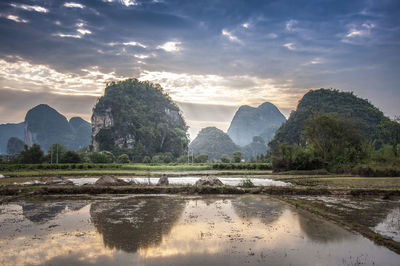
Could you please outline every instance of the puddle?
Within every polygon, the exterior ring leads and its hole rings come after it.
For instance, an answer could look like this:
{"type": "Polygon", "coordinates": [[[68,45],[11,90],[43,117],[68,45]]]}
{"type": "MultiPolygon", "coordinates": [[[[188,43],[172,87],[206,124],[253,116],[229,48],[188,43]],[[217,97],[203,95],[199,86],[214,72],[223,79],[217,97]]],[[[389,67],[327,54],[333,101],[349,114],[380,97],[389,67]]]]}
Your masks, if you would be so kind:
{"type": "MultiPolygon", "coordinates": [[[[291,184],[280,181],[276,181],[271,179],[257,178],[249,178],[255,186],[287,186],[291,184]]],[[[169,177],[168,180],[171,185],[194,185],[201,177],[169,177]]],[[[72,178],[68,179],[76,185],[93,184],[99,179],[97,178],[72,178]]],[[[219,177],[219,179],[223,184],[233,186],[237,186],[241,183],[243,179],[241,178],[223,177],[219,177]]],[[[136,177],[132,178],[120,178],[126,181],[135,181],[142,184],[148,184],[149,178],[143,177],[136,177]]],[[[150,182],[153,185],[158,183],[159,178],[150,177],[150,182]]]]}
{"type": "MultiPolygon", "coordinates": [[[[385,248],[377,246],[367,239],[321,219],[303,213],[263,195],[219,196],[150,196],[146,195],[128,196],[123,197],[115,196],[100,197],[89,200],[68,200],[62,201],[50,200],[43,202],[21,201],[0,205],[0,265],[9,265],[177,265],[353,265],[357,264],[372,265],[399,265],[400,256],[385,248]]],[[[387,220],[398,216],[398,210],[387,220]]]]}

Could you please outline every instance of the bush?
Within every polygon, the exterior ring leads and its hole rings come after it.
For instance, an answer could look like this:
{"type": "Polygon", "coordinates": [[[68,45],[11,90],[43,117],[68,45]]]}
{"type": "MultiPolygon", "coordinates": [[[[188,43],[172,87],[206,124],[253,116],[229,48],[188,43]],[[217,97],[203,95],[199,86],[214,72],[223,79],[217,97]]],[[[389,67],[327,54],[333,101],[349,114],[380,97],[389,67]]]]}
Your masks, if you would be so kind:
{"type": "Polygon", "coordinates": [[[144,163],[151,163],[152,161],[152,159],[148,156],[144,156],[143,160],[141,161],[144,163]]]}
{"type": "Polygon", "coordinates": [[[117,163],[121,163],[125,164],[130,162],[129,157],[127,154],[123,154],[119,156],[117,160],[119,162],[117,163]]]}
{"type": "Polygon", "coordinates": [[[244,178],[246,179],[242,179],[241,184],[240,182],[239,186],[249,188],[254,187],[254,183],[252,182],[250,178],[244,178]]]}
{"type": "Polygon", "coordinates": [[[240,163],[243,157],[242,153],[239,151],[237,151],[233,153],[232,156],[232,161],[235,163],[240,163]]]}
{"type": "Polygon", "coordinates": [[[208,155],[206,154],[201,154],[197,155],[194,159],[194,163],[206,163],[208,160],[208,155]]]}
{"type": "Polygon", "coordinates": [[[230,158],[229,157],[227,154],[222,154],[220,159],[222,163],[229,163],[230,162],[230,158]]]}

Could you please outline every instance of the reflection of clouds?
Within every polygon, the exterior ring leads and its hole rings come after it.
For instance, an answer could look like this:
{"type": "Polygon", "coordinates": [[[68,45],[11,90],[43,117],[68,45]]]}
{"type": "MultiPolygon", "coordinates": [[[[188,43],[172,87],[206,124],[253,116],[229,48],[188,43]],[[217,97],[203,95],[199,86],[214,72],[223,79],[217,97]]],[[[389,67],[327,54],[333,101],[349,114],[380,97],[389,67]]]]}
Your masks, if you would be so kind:
{"type": "Polygon", "coordinates": [[[266,201],[265,198],[257,197],[259,198],[253,197],[247,197],[245,196],[232,200],[232,205],[234,209],[237,213],[240,218],[246,221],[249,221],[253,219],[258,219],[263,223],[267,225],[279,219],[283,212],[284,207],[281,203],[275,202],[270,200],[266,201]]]}

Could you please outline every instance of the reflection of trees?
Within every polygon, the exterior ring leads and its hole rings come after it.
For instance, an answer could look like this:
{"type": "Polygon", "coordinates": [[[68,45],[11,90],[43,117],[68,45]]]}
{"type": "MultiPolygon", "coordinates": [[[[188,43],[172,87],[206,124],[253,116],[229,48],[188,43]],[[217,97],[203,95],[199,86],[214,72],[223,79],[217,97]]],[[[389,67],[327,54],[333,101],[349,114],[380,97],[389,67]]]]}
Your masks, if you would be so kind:
{"type": "Polygon", "coordinates": [[[232,199],[232,204],[236,213],[241,219],[248,220],[254,218],[258,219],[265,224],[269,224],[273,222],[278,219],[281,215],[284,209],[282,204],[268,199],[264,197],[245,196],[232,199]]]}
{"type": "Polygon", "coordinates": [[[63,202],[22,202],[18,203],[22,208],[23,213],[24,217],[31,221],[35,223],[45,223],[55,219],[56,216],[63,211],[68,207],[69,210],[75,211],[80,209],[87,205],[87,202],[77,201],[63,202]]]}
{"type": "Polygon", "coordinates": [[[163,236],[169,233],[181,215],[185,206],[185,201],[176,199],[166,198],[133,198],[129,199],[100,202],[96,202],[91,205],[90,212],[92,221],[99,233],[103,234],[103,239],[105,246],[119,249],[129,252],[135,252],[140,248],[146,248],[150,246],[157,245],[161,243],[163,236]]]}
{"type": "Polygon", "coordinates": [[[342,228],[336,225],[327,222],[317,218],[300,213],[298,216],[299,220],[299,224],[301,229],[307,236],[309,238],[313,241],[321,243],[336,242],[344,240],[349,238],[352,236],[349,232],[342,228]]]}

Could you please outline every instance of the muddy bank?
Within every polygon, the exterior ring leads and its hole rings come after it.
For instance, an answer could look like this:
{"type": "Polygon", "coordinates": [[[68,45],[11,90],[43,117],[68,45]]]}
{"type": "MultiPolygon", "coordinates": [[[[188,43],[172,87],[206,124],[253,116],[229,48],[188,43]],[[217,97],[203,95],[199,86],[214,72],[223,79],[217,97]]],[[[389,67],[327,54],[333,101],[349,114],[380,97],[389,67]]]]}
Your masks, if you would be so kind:
{"type": "Polygon", "coordinates": [[[142,185],[130,186],[101,186],[93,185],[75,186],[71,185],[65,186],[22,185],[8,185],[0,187],[0,195],[5,196],[27,195],[70,194],[155,194],[258,194],[281,195],[310,195],[357,196],[379,196],[389,198],[395,196],[400,196],[400,190],[366,189],[337,189],[315,188],[281,187],[276,186],[247,188],[228,186],[211,187],[207,186],[146,186],[142,185]]]}
{"type": "Polygon", "coordinates": [[[386,247],[399,254],[400,254],[400,214],[399,210],[400,206],[400,199],[398,193],[394,193],[381,197],[358,193],[354,193],[358,196],[356,197],[350,195],[339,197],[324,195],[317,196],[295,195],[281,195],[278,198],[290,204],[298,209],[305,210],[321,217],[329,220],[348,229],[359,233],[378,244],[386,247]]]}

